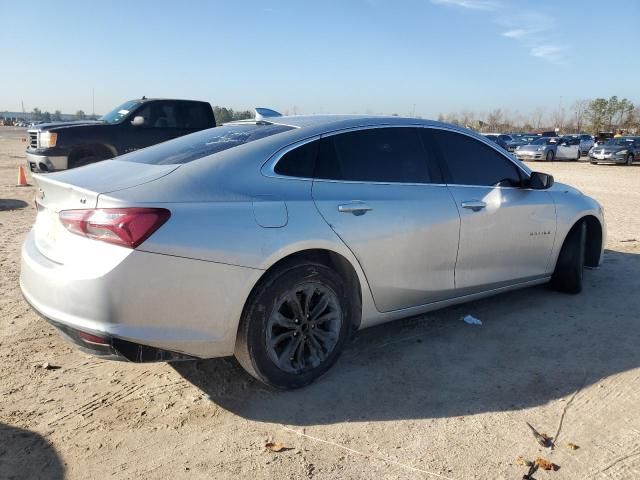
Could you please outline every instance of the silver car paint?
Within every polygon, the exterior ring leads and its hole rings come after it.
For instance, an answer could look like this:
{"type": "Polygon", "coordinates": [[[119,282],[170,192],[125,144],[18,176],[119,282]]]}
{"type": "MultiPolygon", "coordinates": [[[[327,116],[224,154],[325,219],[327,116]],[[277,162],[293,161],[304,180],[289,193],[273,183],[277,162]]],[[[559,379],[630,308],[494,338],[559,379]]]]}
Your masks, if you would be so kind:
{"type": "Polygon", "coordinates": [[[536,144],[532,144],[521,146],[514,152],[518,158],[546,160],[547,153],[550,151],[554,151],[554,159],[558,160],[562,159],[567,160],[576,160],[579,156],[579,145],[569,145],[563,146],[558,143],[552,143],[543,145],[536,144]]]}
{"type": "Polygon", "coordinates": [[[307,249],[326,249],[342,256],[355,269],[362,290],[362,327],[549,280],[567,230],[581,217],[593,214],[605,228],[602,210],[595,201],[560,183],[547,191],[438,185],[411,185],[334,182],[282,177],[273,173],[273,163],[290,147],[333,132],[390,125],[444,128],[472,136],[514,162],[523,172],[531,171],[489,141],[471,131],[439,123],[393,117],[330,116],[326,117],[283,117],[277,120],[299,128],[182,165],[154,166],[111,160],[35,180],[55,198],[42,200],[46,207],[23,246],[21,284],[25,296],[43,315],[73,327],[115,335],[128,340],[202,357],[232,355],[238,322],[252,288],[272,265],[289,255],[307,249]],[[63,230],[56,242],[66,252],[55,262],[36,246],[39,237],[46,237],[46,217],[62,209],[92,207],[161,206],[172,211],[171,219],[136,250],[84,239],[63,230]],[[369,202],[374,209],[359,217],[333,208],[345,201],[369,202]],[[465,211],[460,218],[460,202],[473,199],[488,200],[486,212],[465,211]],[[419,217],[420,202],[437,201],[440,208],[424,210],[419,217]],[[460,284],[453,282],[456,261],[460,261],[460,284]],[[456,227],[463,224],[460,247],[456,227]],[[100,180],[112,169],[114,178],[100,180]],[[392,266],[400,264],[404,268],[395,272],[392,266]],[[126,180],[116,180],[126,171],[126,180]]]}

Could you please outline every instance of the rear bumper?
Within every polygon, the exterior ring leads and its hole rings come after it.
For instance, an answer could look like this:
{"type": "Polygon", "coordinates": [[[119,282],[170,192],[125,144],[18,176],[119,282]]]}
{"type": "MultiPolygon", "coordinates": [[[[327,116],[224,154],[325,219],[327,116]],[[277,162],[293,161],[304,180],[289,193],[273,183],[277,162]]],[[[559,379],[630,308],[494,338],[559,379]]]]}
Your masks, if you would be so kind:
{"type": "Polygon", "coordinates": [[[44,173],[68,169],[68,156],[50,156],[31,153],[26,151],[27,165],[30,171],[36,173],[44,173]]]}
{"type": "Polygon", "coordinates": [[[38,314],[55,328],[66,341],[72,344],[79,350],[85,353],[109,360],[134,362],[139,363],[194,360],[196,357],[131,342],[102,333],[81,331],[46,317],[33,306],[24,295],[25,300],[38,314]],[[82,333],[88,333],[101,339],[98,343],[82,337],[82,333]]]}
{"type": "Polygon", "coordinates": [[[103,250],[98,253],[93,249],[83,254],[82,248],[78,247],[77,258],[62,265],[49,260],[36,248],[33,230],[23,244],[20,280],[21,290],[26,300],[36,311],[59,329],[71,341],[91,353],[114,358],[153,360],[173,360],[188,357],[208,358],[231,355],[234,351],[237,328],[244,303],[253,284],[262,272],[258,270],[133,250],[111,255],[108,248],[123,248],[97,242],[103,250]],[[96,348],[77,338],[79,332],[85,332],[107,339],[110,348],[96,348]]]}

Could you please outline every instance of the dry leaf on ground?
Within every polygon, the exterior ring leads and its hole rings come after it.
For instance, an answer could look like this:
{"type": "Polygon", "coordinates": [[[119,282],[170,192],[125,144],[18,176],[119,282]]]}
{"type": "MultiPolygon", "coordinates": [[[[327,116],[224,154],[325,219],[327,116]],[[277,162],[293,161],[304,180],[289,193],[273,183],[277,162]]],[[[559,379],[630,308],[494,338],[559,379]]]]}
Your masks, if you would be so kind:
{"type": "Polygon", "coordinates": [[[527,422],[525,422],[530,429],[536,440],[541,446],[546,448],[551,447],[553,446],[553,442],[551,438],[544,433],[539,433],[532,425],[527,422]]]}
{"type": "Polygon", "coordinates": [[[559,469],[559,466],[544,458],[540,457],[536,458],[536,463],[541,469],[549,471],[555,471],[559,469]]]}
{"type": "Polygon", "coordinates": [[[567,447],[572,450],[576,450],[580,448],[579,446],[571,442],[567,444],[567,447]]]}
{"type": "Polygon", "coordinates": [[[283,444],[279,442],[268,442],[264,445],[266,449],[272,452],[279,452],[289,450],[293,449],[291,447],[287,447],[283,444]]]}
{"type": "Polygon", "coordinates": [[[527,467],[531,466],[533,462],[532,462],[529,460],[524,459],[522,456],[518,456],[516,459],[516,463],[519,465],[523,466],[527,466],[527,467]]]}

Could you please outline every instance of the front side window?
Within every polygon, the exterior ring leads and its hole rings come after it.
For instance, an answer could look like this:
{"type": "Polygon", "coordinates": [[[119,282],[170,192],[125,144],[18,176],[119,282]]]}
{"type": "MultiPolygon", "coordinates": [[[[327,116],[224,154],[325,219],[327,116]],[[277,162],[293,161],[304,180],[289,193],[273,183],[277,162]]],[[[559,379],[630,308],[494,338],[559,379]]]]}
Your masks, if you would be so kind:
{"type": "Polygon", "coordinates": [[[417,129],[409,127],[386,127],[361,130],[332,135],[321,140],[319,156],[315,174],[315,178],[351,181],[407,183],[430,183],[430,176],[428,172],[427,155],[417,129]]]}
{"type": "Polygon", "coordinates": [[[447,176],[447,183],[461,185],[488,186],[521,186],[521,175],[515,164],[493,149],[480,141],[465,134],[445,130],[433,129],[425,129],[425,141],[434,143],[438,150],[447,176]]]}
{"type": "Polygon", "coordinates": [[[230,125],[212,128],[188,135],[127,154],[118,158],[119,160],[158,165],[183,164],[241,145],[293,129],[293,127],[275,124],[267,125],[247,124],[243,125],[230,125]]]}

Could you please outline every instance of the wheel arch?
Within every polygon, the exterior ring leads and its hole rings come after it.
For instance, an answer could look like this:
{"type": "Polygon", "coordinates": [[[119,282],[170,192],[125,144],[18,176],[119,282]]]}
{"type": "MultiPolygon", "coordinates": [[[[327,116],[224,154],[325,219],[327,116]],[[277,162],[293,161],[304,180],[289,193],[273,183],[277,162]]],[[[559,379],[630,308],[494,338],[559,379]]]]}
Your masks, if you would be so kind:
{"type": "Polygon", "coordinates": [[[356,300],[354,303],[355,310],[352,320],[352,331],[357,330],[360,326],[362,319],[363,293],[363,286],[355,266],[343,255],[335,251],[324,248],[308,248],[290,253],[279,259],[270,265],[256,282],[246,299],[243,309],[243,316],[246,307],[262,284],[269,279],[271,275],[290,264],[308,262],[318,263],[326,266],[334,270],[344,279],[351,294],[356,300]]]}
{"type": "Polygon", "coordinates": [[[106,159],[111,158],[117,155],[115,148],[106,144],[94,143],[92,144],[83,144],[75,146],[72,148],[69,154],[69,168],[72,168],[74,162],[87,156],[97,156],[106,159]]]}
{"type": "Polygon", "coordinates": [[[600,263],[603,245],[603,228],[598,218],[592,215],[588,215],[581,218],[586,224],[587,231],[586,235],[585,256],[585,265],[589,267],[597,267],[600,263]]]}
{"type": "Polygon", "coordinates": [[[567,232],[564,237],[561,247],[564,245],[571,232],[580,227],[583,221],[586,225],[585,264],[588,267],[595,267],[599,266],[601,260],[603,243],[603,228],[599,219],[593,215],[584,215],[576,220],[567,232]]]}

